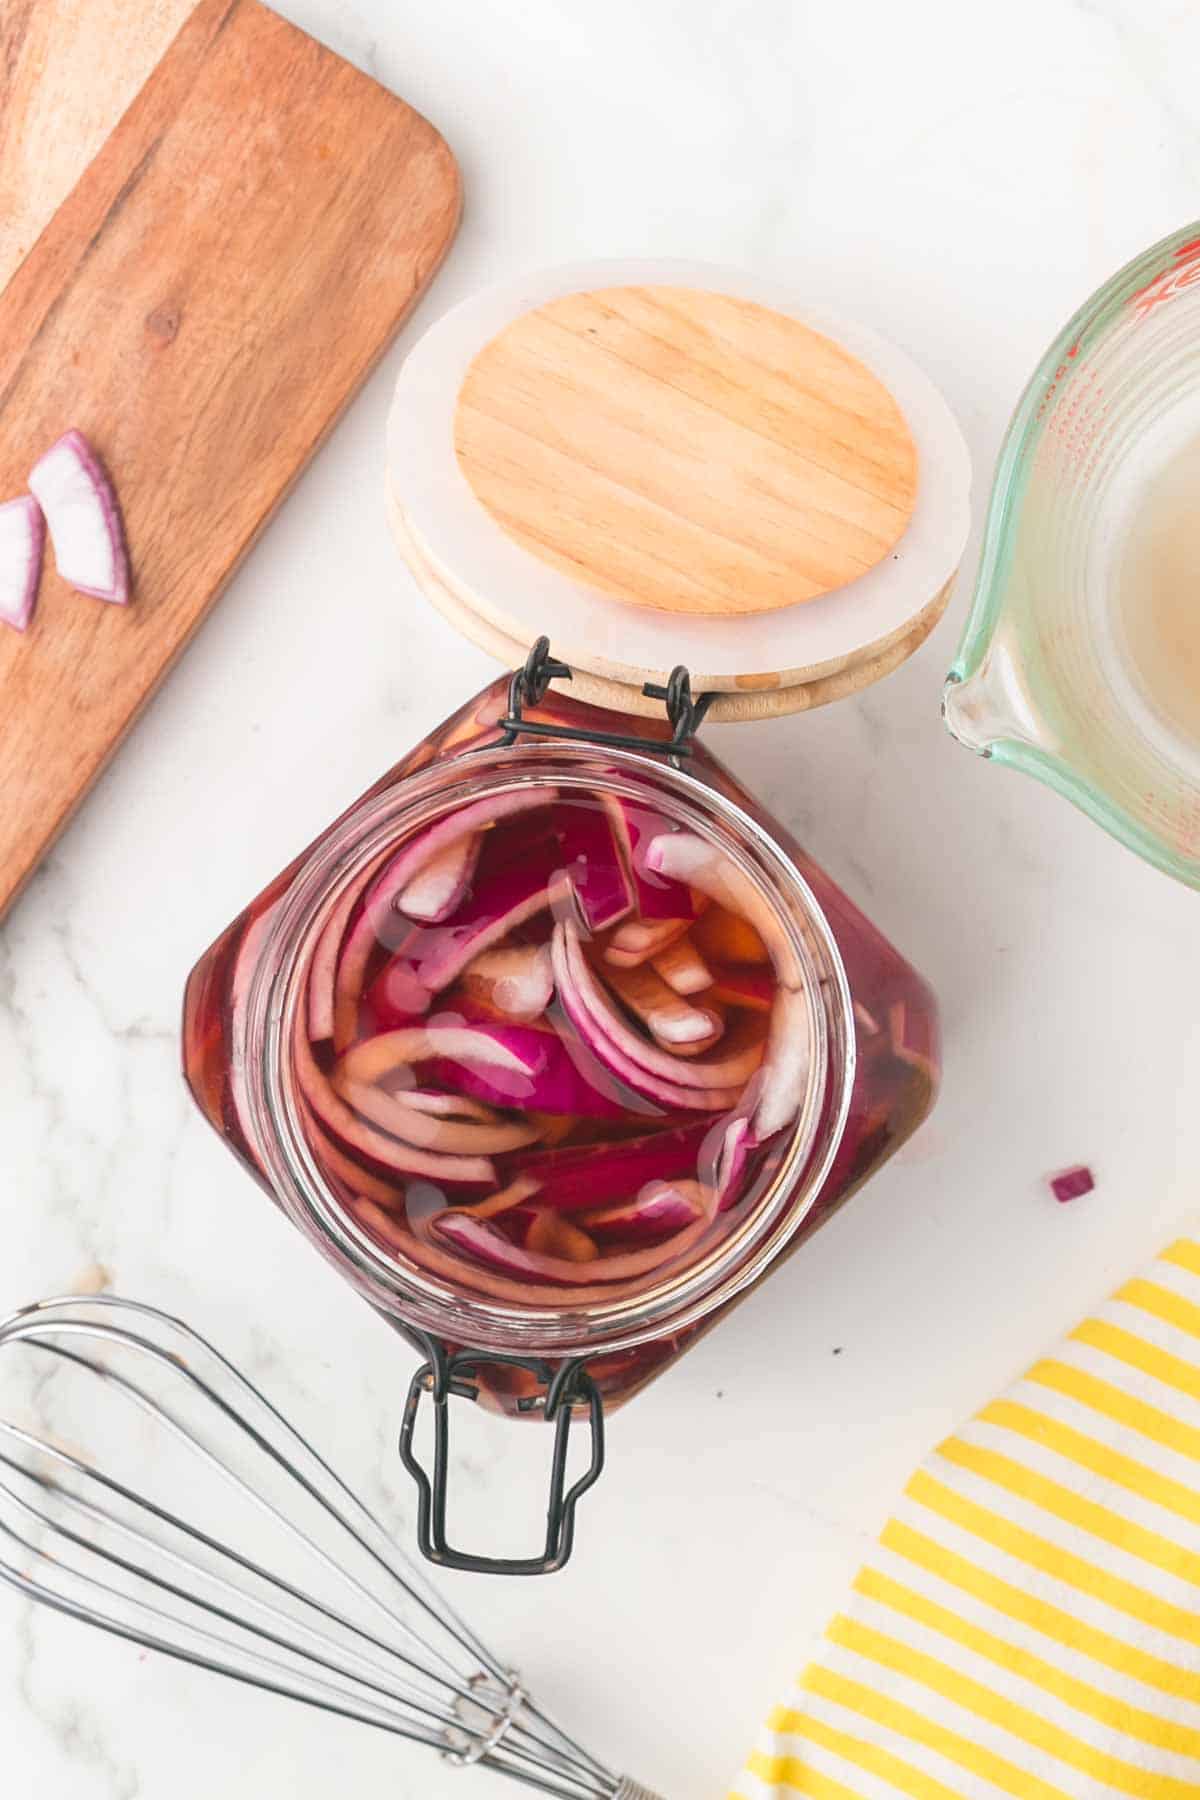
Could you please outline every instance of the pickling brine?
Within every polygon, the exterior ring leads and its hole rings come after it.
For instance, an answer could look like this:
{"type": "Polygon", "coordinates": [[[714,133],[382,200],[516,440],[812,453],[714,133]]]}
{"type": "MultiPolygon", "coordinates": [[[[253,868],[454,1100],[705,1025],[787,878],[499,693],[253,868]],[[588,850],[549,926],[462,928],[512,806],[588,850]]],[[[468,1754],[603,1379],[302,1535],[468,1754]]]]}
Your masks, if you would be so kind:
{"type": "Polygon", "coordinates": [[[784,950],[771,951],[772,918],[731,860],[648,807],[535,785],[465,805],[392,848],[347,891],[312,953],[306,1010],[296,1020],[295,1055],[309,1144],[334,1193],[385,1250],[486,1293],[521,1302],[546,1283],[562,1289],[564,1302],[598,1284],[638,1282],[671,1261],[697,1254],[751,1198],[805,1095],[810,1055],[807,999],[789,984],[784,950]]]}
{"type": "Polygon", "coordinates": [[[1200,596],[1197,591],[1197,571],[1200,566],[1200,436],[1197,432],[1168,458],[1141,490],[1126,527],[1117,583],[1118,633],[1130,671],[1148,707],[1167,730],[1193,753],[1200,748],[1200,596]]]}

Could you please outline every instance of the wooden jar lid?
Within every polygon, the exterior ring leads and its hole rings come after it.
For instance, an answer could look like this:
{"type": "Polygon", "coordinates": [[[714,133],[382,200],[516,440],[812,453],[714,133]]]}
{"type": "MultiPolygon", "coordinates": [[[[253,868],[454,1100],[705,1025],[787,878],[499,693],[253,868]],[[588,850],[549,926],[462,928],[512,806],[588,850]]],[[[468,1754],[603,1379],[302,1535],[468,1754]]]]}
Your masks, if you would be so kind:
{"type": "Polygon", "coordinates": [[[711,718],[748,718],[805,709],[871,684],[913,652],[942,613],[969,530],[969,458],[957,427],[938,391],[904,355],[840,313],[811,307],[766,281],[697,264],[591,264],[529,276],[475,296],[443,317],[414,348],[399,376],[389,427],[388,509],[399,545],[424,593],[466,635],[512,666],[544,632],[587,698],[635,712],[649,709],[639,690],[683,662],[697,690],[716,694],[711,718]]]}
{"type": "Polygon", "coordinates": [[[800,321],[741,297],[680,286],[630,286],[568,294],[522,314],[478,351],[458,395],[454,432],[458,463],[473,493],[508,536],[536,557],[630,605],[680,613],[733,616],[778,609],[840,588],[879,563],[908,528],[917,496],[917,451],[903,413],[881,379],[839,344],[800,321]]]}

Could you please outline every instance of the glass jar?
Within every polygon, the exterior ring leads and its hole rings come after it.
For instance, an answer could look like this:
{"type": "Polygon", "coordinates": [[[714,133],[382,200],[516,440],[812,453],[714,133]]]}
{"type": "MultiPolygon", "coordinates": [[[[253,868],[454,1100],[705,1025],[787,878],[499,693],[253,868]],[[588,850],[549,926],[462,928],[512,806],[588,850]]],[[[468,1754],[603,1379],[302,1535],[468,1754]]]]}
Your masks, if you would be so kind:
{"type": "Polygon", "coordinates": [[[412,1380],[401,1439],[401,1452],[420,1489],[419,1537],[426,1556],[451,1566],[530,1573],[561,1566],[570,1552],[575,1502],[600,1472],[604,1415],[641,1390],[854,1191],[915,1129],[932,1106],[937,1080],[937,1013],[930,990],[853,904],[707,750],[687,734],[694,717],[686,693],[672,695],[680,729],[587,706],[537,680],[532,691],[505,677],[490,685],[387,774],[281,874],[227,929],[191,972],[185,1000],[184,1063],[189,1088],[211,1123],[303,1234],[425,1358],[412,1380]],[[801,1102],[752,1199],[715,1230],[701,1231],[695,1254],[649,1268],[643,1279],[570,1290],[569,1301],[548,1287],[517,1297],[502,1280],[479,1287],[397,1253],[345,1206],[306,1134],[292,1046],[303,1029],[306,983],[315,948],[368,869],[402,837],[471,801],[548,784],[563,796],[608,794],[645,805],[718,846],[771,912],[805,998],[810,1058],[801,1102]],[[454,1550],[445,1534],[448,1403],[461,1393],[512,1416],[553,1420],[557,1434],[545,1551],[538,1557],[502,1562],[454,1550]],[[565,1488],[567,1441],[573,1418],[588,1416],[593,1438],[591,1466],[569,1492],[565,1488]],[[414,1456],[413,1425],[425,1393],[432,1394],[438,1448],[432,1480],[414,1456]]]}

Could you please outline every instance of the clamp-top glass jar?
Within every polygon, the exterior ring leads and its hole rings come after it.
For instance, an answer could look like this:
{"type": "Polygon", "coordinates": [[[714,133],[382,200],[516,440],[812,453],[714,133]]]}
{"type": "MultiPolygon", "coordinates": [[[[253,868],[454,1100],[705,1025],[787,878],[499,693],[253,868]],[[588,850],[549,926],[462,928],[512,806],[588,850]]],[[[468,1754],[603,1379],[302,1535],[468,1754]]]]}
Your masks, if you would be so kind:
{"type": "Polygon", "coordinates": [[[425,1555],[452,1566],[529,1573],[560,1567],[570,1553],[575,1503],[602,1466],[604,1409],[623,1403],[670,1363],[911,1135],[933,1103],[937,1073],[936,1009],[928,987],[821,871],[692,735],[704,702],[693,705],[682,670],[663,694],[671,721],[635,720],[583,705],[546,684],[560,674],[542,640],[519,676],[494,682],[384,777],[243,912],[192,971],[185,1003],[185,1075],[204,1113],[302,1232],[425,1357],[410,1386],[400,1450],[421,1491],[419,1534],[425,1555]],[[504,1563],[452,1549],[445,1528],[449,1397],[455,1394],[556,1425],[553,1485],[543,1554],[504,1563]],[[566,1491],[566,1447],[573,1419],[587,1412],[594,1440],[590,1469],[566,1491]],[[413,1421],[426,1391],[433,1399],[438,1447],[432,1481],[413,1453],[413,1421]]]}

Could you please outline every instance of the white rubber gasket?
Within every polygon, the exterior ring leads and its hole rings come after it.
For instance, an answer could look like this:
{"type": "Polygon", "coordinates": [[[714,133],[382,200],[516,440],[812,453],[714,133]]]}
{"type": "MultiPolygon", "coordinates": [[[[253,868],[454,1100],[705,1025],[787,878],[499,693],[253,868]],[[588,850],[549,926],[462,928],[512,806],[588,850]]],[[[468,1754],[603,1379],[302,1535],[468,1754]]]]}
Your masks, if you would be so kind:
{"type": "Polygon", "coordinates": [[[912,621],[954,575],[966,544],[970,522],[971,460],[959,426],[938,389],[906,355],[872,331],[830,310],[809,307],[783,286],[750,274],[706,264],[663,260],[587,262],[540,272],[484,290],[451,310],[427,332],[408,356],[397,382],[388,428],[389,487],[439,578],[496,631],[526,644],[548,631],[557,657],[622,685],[661,678],[679,661],[688,663],[696,688],[734,692],[745,682],[787,686],[834,673],[864,654],[877,653],[907,633],[912,621]],[[918,492],[911,524],[884,562],[834,593],[768,613],[727,618],[704,618],[629,606],[544,564],[507,537],[474,495],[456,460],[453,425],[459,392],[473,357],[504,327],[526,311],[571,293],[625,285],[678,285],[729,293],[775,309],[832,338],[860,360],[889,388],[905,415],[918,451],[918,492]]]}

